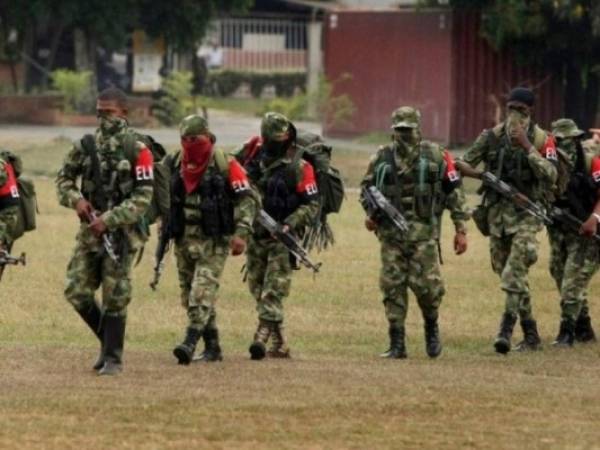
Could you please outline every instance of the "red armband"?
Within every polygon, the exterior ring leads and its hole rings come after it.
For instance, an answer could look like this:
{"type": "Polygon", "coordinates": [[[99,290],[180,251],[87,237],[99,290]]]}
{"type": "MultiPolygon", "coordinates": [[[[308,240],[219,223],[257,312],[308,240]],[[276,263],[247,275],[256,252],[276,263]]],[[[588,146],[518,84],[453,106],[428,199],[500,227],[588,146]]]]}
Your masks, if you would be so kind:
{"type": "Polygon", "coordinates": [[[143,147],[139,154],[134,168],[137,181],[146,181],[153,180],[153,156],[151,152],[147,147],[143,147]]]}
{"type": "Polygon", "coordinates": [[[246,173],[244,169],[237,160],[233,159],[229,162],[229,181],[231,187],[235,193],[241,193],[250,190],[250,185],[246,173]]]}

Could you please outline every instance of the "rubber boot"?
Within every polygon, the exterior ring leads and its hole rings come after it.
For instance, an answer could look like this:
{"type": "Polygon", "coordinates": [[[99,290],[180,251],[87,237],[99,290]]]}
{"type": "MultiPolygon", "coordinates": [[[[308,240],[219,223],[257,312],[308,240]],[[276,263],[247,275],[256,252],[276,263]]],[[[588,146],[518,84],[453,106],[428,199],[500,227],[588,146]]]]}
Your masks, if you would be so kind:
{"type": "Polygon", "coordinates": [[[266,345],[271,334],[273,328],[274,322],[267,321],[259,318],[259,323],[256,331],[254,337],[254,341],[249,348],[252,360],[262,360],[266,355],[266,345]]]}
{"type": "Polygon", "coordinates": [[[267,351],[267,356],[273,358],[290,358],[290,351],[284,331],[284,326],[282,322],[278,322],[280,323],[275,323],[272,332],[272,344],[268,352],[267,351]]]}
{"type": "Polygon", "coordinates": [[[201,361],[207,362],[211,362],[222,361],[223,357],[222,352],[219,341],[219,333],[217,328],[208,328],[210,329],[205,329],[202,335],[205,345],[205,349],[202,355],[201,361]]]}
{"type": "Polygon", "coordinates": [[[559,332],[555,340],[552,344],[553,346],[558,347],[568,348],[573,346],[575,338],[575,322],[570,319],[562,319],[560,323],[559,332]]]}
{"type": "Polygon", "coordinates": [[[589,315],[585,314],[580,314],[577,319],[575,323],[575,331],[574,329],[575,336],[575,340],[579,342],[596,342],[596,336],[591,324],[591,319],[589,315]]]}
{"type": "Polygon", "coordinates": [[[379,355],[383,358],[394,359],[403,359],[407,358],[405,343],[405,332],[404,327],[400,327],[395,324],[390,324],[389,329],[390,346],[388,350],[379,355]]]}
{"type": "Polygon", "coordinates": [[[173,351],[174,356],[178,359],[178,364],[184,365],[188,365],[192,360],[197,343],[201,335],[199,330],[189,327],[186,330],[186,335],[183,342],[175,347],[173,351]]]}
{"type": "Polygon", "coordinates": [[[122,372],[122,357],[124,342],[125,327],[126,321],[125,317],[111,314],[105,314],[103,319],[104,325],[104,332],[103,336],[104,348],[104,363],[102,367],[98,372],[98,375],[115,375],[122,372]]]}
{"type": "Polygon", "coordinates": [[[527,320],[521,320],[521,327],[524,335],[524,339],[520,342],[519,342],[515,348],[515,350],[520,352],[527,351],[538,351],[541,347],[541,340],[538,333],[537,328],[537,324],[535,320],[531,319],[527,320]]]}
{"type": "Polygon", "coordinates": [[[511,339],[515,323],[516,323],[516,317],[508,313],[504,313],[501,320],[500,329],[494,344],[495,351],[502,354],[505,354],[509,352],[511,348],[511,339]]]}
{"type": "Polygon", "coordinates": [[[99,357],[93,366],[93,370],[97,371],[101,369],[104,364],[102,317],[102,312],[94,300],[88,304],[87,304],[80,310],[75,309],[83,320],[89,327],[99,340],[101,345],[99,357]]]}
{"type": "Polygon", "coordinates": [[[437,319],[427,319],[426,317],[424,326],[425,330],[426,352],[430,358],[435,358],[439,356],[442,350],[442,346],[439,333],[439,329],[437,319]]]}

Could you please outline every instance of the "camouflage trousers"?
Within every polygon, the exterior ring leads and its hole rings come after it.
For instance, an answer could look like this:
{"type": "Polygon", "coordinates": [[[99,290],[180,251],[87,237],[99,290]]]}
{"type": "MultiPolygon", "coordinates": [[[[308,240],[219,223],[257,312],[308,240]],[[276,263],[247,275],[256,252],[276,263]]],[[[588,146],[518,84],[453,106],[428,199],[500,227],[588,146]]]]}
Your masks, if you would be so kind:
{"type": "Polygon", "coordinates": [[[566,319],[577,320],[580,314],[588,316],[587,290],[589,283],[599,266],[599,247],[593,240],[562,231],[554,228],[548,228],[549,241],[551,249],[550,260],[550,272],[556,283],[561,297],[560,301],[562,318],[566,319]]]}
{"type": "Polygon", "coordinates": [[[222,274],[229,250],[228,240],[198,239],[183,240],[176,244],[175,251],[181,295],[181,304],[186,309],[190,327],[202,332],[206,328],[216,328],[216,315],[215,304],[217,300],[217,294],[219,287],[219,281],[222,274]]]}
{"type": "Polygon", "coordinates": [[[499,237],[490,235],[490,250],[492,267],[495,273],[500,276],[501,288],[505,293],[505,312],[513,316],[520,316],[521,320],[529,320],[533,319],[528,277],[529,268],[537,261],[539,244],[536,236],[538,229],[523,227],[516,233],[499,237]]]}
{"type": "Polygon", "coordinates": [[[75,309],[80,310],[87,308],[90,303],[95,301],[95,291],[102,286],[102,304],[104,312],[125,317],[127,313],[127,307],[131,300],[132,292],[130,273],[136,254],[136,249],[130,247],[128,252],[120,256],[118,262],[113,261],[104,250],[99,240],[93,237],[89,231],[82,227],[77,235],[76,244],[70,261],[67,268],[65,295],[66,299],[75,309]]]}
{"type": "Polygon", "coordinates": [[[283,244],[271,238],[257,239],[253,237],[249,243],[247,254],[247,277],[250,291],[257,303],[256,308],[259,319],[275,322],[282,322],[284,318],[283,301],[290,293],[292,269],[289,257],[289,252],[283,244]]]}
{"type": "Polygon", "coordinates": [[[386,316],[390,323],[404,324],[408,308],[408,287],[414,293],[424,318],[437,319],[439,307],[445,290],[440,271],[436,240],[401,242],[386,239],[381,241],[381,257],[382,265],[380,275],[380,288],[383,294],[383,300],[386,316]]]}

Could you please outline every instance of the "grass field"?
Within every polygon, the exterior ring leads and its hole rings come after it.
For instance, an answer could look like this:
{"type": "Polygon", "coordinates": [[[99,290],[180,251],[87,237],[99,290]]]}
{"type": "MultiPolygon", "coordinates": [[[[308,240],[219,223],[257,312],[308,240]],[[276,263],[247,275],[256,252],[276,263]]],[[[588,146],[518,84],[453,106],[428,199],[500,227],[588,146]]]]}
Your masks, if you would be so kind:
{"type": "MultiPolygon", "coordinates": [[[[424,353],[421,316],[412,298],[407,324],[409,360],[384,362],[376,356],[387,347],[386,325],[377,282],[379,265],[377,240],[362,228],[362,216],[355,194],[349,194],[343,212],[332,220],[338,241],[333,250],[312,256],[325,264],[317,278],[304,270],[295,274],[291,295],[286,304],[288,330],[294,358],[288,361],[249,362],[247,351],[256,322],[254,305],[239,274],[243,259],[230,258],[223,278],[218,310],[225,361],[210,365],[177,366],[170,350],[182,338],[187,319],[179,301],[175,270],[171,256],[158,292],[150,291],[154,238],[147,247],[145,258],[133,273],[135,292],[129,311],[124,374],[114,378],[99,378],[90,370],[97,354],[97,342],[62,297],[63,279],[77,224],[73,212],[57,206],[52,180],[42,176],[36,180],[40,203],[39,229],[16,243],[15,252],[27,251],[28,265],[24,268],[7,267],[0,289],[0,448],[311,448],[482,448],[577,449],[600,448],[600,344],[580,345],[571,350],[555,350],[549,345],[556,332],[559,314],[558,297],[547,271],[548,249],[543,232],[540,259],[531,272],[530,282],[544,350],[534,354],[495,355],[491,346],[504,304],[497,278],[491,274],[486,241],[470,226],[470,251],[459,258],[451,253],[451,225],[446,222],[443,242],[447,291],[440,313],[444,352],[438,360],[429,360],[424,353]]],[[[21,149],[30,170],[45,175],[59,166],[61,142],[21,149]]],[[[348,174],[353,186],[366,165],[367,155],[346,153],[336,161],[348,174]]],[[[598,279],[591,286],[592,314],[598,317],[598,279]]]]}

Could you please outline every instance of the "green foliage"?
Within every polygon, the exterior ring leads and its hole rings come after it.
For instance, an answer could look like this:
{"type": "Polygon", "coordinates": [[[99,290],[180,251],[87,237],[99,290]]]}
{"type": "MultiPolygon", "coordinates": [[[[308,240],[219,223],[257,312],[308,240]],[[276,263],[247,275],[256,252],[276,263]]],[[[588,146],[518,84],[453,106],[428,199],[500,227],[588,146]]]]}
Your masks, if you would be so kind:
{"type": "Polygon", "coordinates": [[[265,87],[270,85],[274,86],[276,95],[278,96],[287,97],[294,95],[298,90],[304,90],[306,83],[306,74],[303,72],[273,72],[267,73],[224,70],[218,71],[210,72],[207,79],[207,94],[226,97],[234,93],[242,83],[247,83],[250,87],[250,91],[255,98],[259,98],[265,87]]]}
{"type": "Polygon", "coordinates": [[[291,120],[297,120],[306,118],[307,101],[307,97],[304,93],[290,98],[285,98],[279,97],[272,100],[265,105],[262,112],[262,115],[270,111],[281,113],[291,120]]]}
{"type": "Polygon", "coordinates": [[[158,2],[154,0],[135,0],[138,16],[138,23],[149,35],[154,37],[163,36],[170,45],[178,50],[193,50],[197,44],[203,38],[212,18],[220,11],[243,12],[253,4],[253,0],[205,0],[201,1],[181,0],[173,0],[166,2],[158,2]]]}
{"type": "Polygon", "coordinates": [[[193,74],[190,72],[174,72],[163,79],[161,90],[162,96],[154,103],[153,108],[154,114],[162,124],[169,126],[176,125],[186,116],[195,112],[195,99],[192,93],[193,87],[193,74]]]}
{"type": "Polygon", "coordinates": [[[94,109],[95,99],[95,94],[91,83],[92,77],[92,72],[88,71],[77,72],[64,69],[61,69],[51,72],[51,78],[54,89],[64,96],[64,112],[71,113],[75,112],[86,113],[94,109]]]}
{"type": "Polygon", "coordinates": [[[328,81],[323,75],[319,81],[319,87],[316,92],[309,94],[304,93],[295,96],[289,99],[283,98],[277,98],[268,103],[264,106],[263,113],[270,111],[280,112],[292,120],[307,119],[317,119],[329,125],[339,126],[347,123],[352,117],[356,110],[355,105],[347,94],[335,95],[335,85],[349,79],[350,75],[346,74],[333,82],[328,81]],[[316,112],[316,116],[311,116],[308,111],[310,105],[314,105],[316,112]]]}

